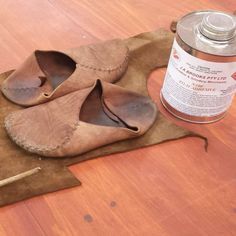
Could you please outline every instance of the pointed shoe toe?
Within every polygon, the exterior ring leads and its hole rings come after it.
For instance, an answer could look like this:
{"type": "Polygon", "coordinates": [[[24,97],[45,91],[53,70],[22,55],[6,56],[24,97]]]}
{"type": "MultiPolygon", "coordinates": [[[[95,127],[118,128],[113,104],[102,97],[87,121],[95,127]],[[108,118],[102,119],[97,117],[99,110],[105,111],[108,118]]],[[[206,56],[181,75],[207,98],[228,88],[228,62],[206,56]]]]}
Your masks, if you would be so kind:
{"type": "Polygon", "coordinates": [[[54,100],[48,103],[18,111],[9,115],[5,120],[5,125],[7,132],[12,140],[27,151],[50,157],[65,157],[78,155],[108,144],[123,140],[134,138],[142,135],[149,129],[156,119],[157,111],[156,106],[149,98],[112,84],[97,80],[93,86],[89,88],[74,92],[54,100]]]}
{"type": "Polygon", "coordinates": [[[37,50],[25,60],[21,66],[7,77],[3,83],[1,90],[4,95],[11,101],[17,104],[25,106],[31,106],[46,102],[80,89],[91,87],[97,79],[100,79],[112,83],[118,80],[126,70],[128,65],[128,49],[120,38],[108,41],[97,44],[81,46],[82,47],[61,51],[45,51],[37,50]]]}
{"type": "Polygon", "coordinates": [[[11,101],[17,104],[22,105],[29,106],[39,102],[41,98],[45,94],[49,93],[52,91],[50,86],[46,80],[44,73],[41,70],[34,55],[30,55],[24,62],[17,70],[11,72],[6,78],[3,82],[1,86],[1,90],[5,97],[11,101]]]}

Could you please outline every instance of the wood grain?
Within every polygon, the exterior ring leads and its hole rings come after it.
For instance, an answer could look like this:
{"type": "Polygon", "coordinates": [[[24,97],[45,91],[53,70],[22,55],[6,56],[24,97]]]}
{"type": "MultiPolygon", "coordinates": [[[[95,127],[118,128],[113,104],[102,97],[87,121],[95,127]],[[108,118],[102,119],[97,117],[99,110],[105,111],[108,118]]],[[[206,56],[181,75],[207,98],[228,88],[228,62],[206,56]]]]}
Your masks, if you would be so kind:
{"type": "MultiPolygon", "coordinates": [[[[138,235],[197,236],[201,235],[216,236],[236,235],[236,148],[235,144],[236,132],[235,120],[236,116],[236,105],[235,101],[224,119],[216,123],[207,125],[196,125],[177,120],[166,112],[159,102],[159,93],[165,72],[165,68],[151,74],[148,82],[150,94],[157,103],[160,109],[169,119],[178,124],[203,134],[209,138],[209,149],[207,153],[203,150],[203,142],[196,138],[188,138],[126,153],[114,155],[75,165],[70,168],[77,177],[82,181],[83,185],[79,187],[41,196],[0,209],[0,236],[31,235],[138,235]]],[[[202,0],[198,1],[186,0],[166,1],[154,0],[56,0],[29,1],[21,0],[1,0],[0,19],[0,70],[4,71],[16,67],[33,49],[63,49],[97,41],[118,37],[124,38],[145,31],[149,31],[161,27],[168,28],[171,21],[190,11],[202,9],[214,9],[228,11],[236,10],[236,0],[202,0]]]]}

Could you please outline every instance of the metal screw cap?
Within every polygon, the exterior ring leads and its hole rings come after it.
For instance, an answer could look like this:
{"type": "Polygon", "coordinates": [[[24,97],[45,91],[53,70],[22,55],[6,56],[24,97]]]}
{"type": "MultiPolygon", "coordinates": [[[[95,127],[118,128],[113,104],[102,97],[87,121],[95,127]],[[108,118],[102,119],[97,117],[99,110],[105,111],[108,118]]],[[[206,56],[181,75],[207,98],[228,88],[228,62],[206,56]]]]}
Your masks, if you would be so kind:
{"type": "Polygon", "coordinates": [[[213,40],[222,41],[228,40],[234,37],[236,32],[236,20],[235,16],[221,12],[211,12],[205,16],[204,17],[199,27],[200,32],[206,37],[213,40]]]}

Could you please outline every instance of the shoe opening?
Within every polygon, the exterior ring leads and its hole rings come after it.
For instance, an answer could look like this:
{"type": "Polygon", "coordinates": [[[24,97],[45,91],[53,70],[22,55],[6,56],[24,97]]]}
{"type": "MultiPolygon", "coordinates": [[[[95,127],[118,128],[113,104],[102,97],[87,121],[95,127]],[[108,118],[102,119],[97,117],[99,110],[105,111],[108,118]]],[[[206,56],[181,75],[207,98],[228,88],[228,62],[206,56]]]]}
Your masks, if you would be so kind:
{"type": "MultiPolygon", "coordinates": [[[[57,87],[73,74],[76,68],[76,62],[71,58],[65,54],[60,52],[54,51],[41,51],[37,50],[36,52],[35,50],[35,56],[37,60],[39,66],[41,70],[42,70],[53,89],[57,87]]],[[[40,78],[42,82],[41,85],[42,87],[45,82],[45,80],[40,78]]]]}
{"type": "Polygon", "coordinates": [[[122,127],[127,128],[134,131],[138,131],[138,127],[134,127],[129,125],[124,121],[120,119],[117,115],[112,112],[105,103],[103,99],[103,90],[102,85],[100,80],[97,80],[95,87],[93,89],[87,97],[81,108],[80,113],[80,118],[79,118],[81,121],[93,124],[105,126],[118,127],[122,127]]]}

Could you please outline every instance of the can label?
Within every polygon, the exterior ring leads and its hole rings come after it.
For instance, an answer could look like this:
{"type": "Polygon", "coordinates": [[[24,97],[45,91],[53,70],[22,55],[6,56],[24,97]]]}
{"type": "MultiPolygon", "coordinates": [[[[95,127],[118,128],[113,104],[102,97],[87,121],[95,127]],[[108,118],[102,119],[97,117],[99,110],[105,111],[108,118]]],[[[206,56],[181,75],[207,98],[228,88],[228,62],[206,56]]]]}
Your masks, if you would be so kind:
{"type": "Polygon", "coordinates": [[[202,117],[219,115],[227,110],[231,104],[236,87],[236,62],[228,62],[224,63],[218,62],[212,62],[197,58],[189,54],[182,49],[175,39],[173,45],[167,70],[162,90],[162,94],[164,98],[172,107],[181,112],[189,115],[202,117]]]}

